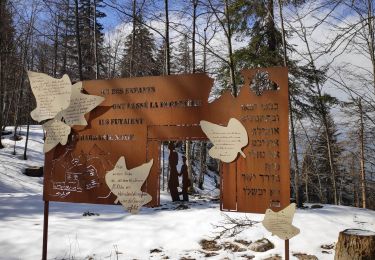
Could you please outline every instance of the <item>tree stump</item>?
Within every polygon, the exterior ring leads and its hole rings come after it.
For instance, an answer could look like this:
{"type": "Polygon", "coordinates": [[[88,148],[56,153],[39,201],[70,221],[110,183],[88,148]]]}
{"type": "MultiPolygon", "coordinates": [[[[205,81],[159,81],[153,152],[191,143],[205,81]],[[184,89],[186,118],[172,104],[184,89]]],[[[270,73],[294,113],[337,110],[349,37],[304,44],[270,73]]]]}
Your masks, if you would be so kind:
{"type": "Polygon", "coordinates": [[[338,241],[336,245],[335,254],[335,260],[371,260],[375,259],[375,232],[370,231],[366,230],[356,229],[347,229],[339,233],[338,241]]]}
{"type": "Polygon", "coordinates": [[[45,167],[34,166],[30,166],[30,167],[25,169],[24,174],[30,177],[42,177],[43,175],[43,168],[45,167]]]}

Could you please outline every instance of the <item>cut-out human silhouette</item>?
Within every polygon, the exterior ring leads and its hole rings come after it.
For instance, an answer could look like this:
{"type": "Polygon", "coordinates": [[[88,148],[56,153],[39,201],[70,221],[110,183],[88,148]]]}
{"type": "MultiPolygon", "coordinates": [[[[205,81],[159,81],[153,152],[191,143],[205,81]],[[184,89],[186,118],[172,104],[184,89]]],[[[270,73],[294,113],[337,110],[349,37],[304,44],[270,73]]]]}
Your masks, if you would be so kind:
{"type": "Polygon", "coordinates": [[[169,143],[168,147],[170,151],[169,158],[169,167],[170,173],[168,182],[168,186],[171,195],[172,201],[180,201],[179,193],[178,192],[178,188],[179,184],[177,167],[178,161],[178,155],[175,149],[174,143],[170,142],[172,143],[169,143]]]}
{"type": "Polygon", "coordinates": [[[182,157],[183,161],[183,164],[181,168],[180,176],[182,176],[182,189],[183,201],[189,201],[188,192],[189,187],[191,183],[189,178],[188,173],[186,162],[186,157],[184,156],[182,157]]]}

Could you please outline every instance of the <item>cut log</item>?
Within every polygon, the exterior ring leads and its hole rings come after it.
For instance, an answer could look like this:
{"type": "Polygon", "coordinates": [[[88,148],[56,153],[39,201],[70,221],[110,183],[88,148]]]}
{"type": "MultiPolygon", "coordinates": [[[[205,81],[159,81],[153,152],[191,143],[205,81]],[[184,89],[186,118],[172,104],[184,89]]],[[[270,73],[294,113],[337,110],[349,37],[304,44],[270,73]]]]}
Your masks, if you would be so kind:
{"type": "Polygon", "coordinates": [[[371,260],[375,259],[375,232],[370,231],[366,230],[356,229],[347,229],[339,233],[338,241],[336,245],[335,254],[335,260],[371,260]]]}
{"type": "Polygon", "coordinates": [[[28,167],[30,168],[26,168],[24,174],[31,177],[42,177],[43,175],[43,167],[33,166],[28,167]]]}

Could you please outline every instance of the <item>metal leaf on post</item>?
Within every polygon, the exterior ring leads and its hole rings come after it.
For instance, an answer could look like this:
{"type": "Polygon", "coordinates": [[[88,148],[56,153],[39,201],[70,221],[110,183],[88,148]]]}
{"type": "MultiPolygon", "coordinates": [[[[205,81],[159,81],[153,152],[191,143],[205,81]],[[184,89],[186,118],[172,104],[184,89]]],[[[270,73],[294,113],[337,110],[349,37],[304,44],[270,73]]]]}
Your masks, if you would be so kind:
{"type": "Polygon", "coordinates": [[[267,209],[262,223],[265,228],[274,235],[278,236],[281,239],[285,240],[285,260],[289,260],[289,239],[299,234],[300,230],[296,227],[292,225],[293,218],[296,210],[296,203],[291,203],[290,205],[283,209],[278,212],[275,212],[270,209],[267,209]]]}
{"type": "Polygon", "coordinates": [[[274,235],[278,236],[279,238],[284,240],[288,240],[300,233],[300,230],[296,227],[292,225],[293,217],[295,213],[296,208],[296,204],[292,203],[287,207],[277,212],[272,211],[271,209],[267,209],[262,223],[265,228],[274,235]]]}

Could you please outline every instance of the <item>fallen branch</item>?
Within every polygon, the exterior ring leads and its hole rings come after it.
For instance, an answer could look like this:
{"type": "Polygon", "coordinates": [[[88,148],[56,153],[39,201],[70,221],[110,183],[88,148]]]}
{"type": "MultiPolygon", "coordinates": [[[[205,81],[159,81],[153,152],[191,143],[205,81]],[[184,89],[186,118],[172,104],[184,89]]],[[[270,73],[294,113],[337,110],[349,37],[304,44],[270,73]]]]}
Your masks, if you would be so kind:
{"type": "Polygon", "coordinates": [[[250,219],[246,216],[243,218],[238,218],[240,219],[233,218],[226,214],[221,214],[224,216],[224,220],[223,220],[217,225],[213,225],[214,228],[218,230],[218,231],[214,232],[218,235],[214,239],[219,239],[223,237],[233,237],[239,234],[247,228],[254,226],[256,224],[260,223],[260,221],[255,221],[250,219]]]}

